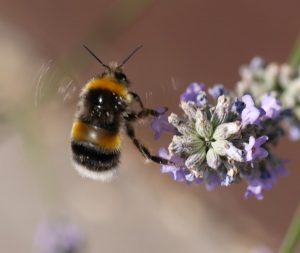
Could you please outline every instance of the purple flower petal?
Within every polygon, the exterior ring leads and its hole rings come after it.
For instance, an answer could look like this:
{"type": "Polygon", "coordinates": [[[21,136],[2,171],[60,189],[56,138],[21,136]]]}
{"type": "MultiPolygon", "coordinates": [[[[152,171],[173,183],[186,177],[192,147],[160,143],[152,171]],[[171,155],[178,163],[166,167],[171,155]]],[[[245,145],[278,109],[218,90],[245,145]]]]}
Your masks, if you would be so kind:
{"type": "Polygon", "coordinates": [[[253,98],[248,94],[247,94],[242,97],[242,101],[245,103],[246,107],[256,106],[255,105],[253,98]]]}
{"type": "Polygon", "coordinates": [[[280,160],[275,162],[270,161],[266,169],[261,170],[256,164],[253,168],[253,173],[252,175],[245,178],[248,182],[248,184],[249,184],[245,193],[245,197],[248,198],[253,196],[260,200],[263,199],[263,192],[266,190],[270,190],[276,182],[278,177],[286,175],[287,173],[286,166],[285,168],[286,162],[284,161],[280,161],[280,160]]]}
{"type": "Polygon", "coordinates": [[[259,56],[255,56],[251,61],[249,65],[249,66],[252,71],[263,69],[266,63],[264,59],[259,56]]]}
{"type": "Polygon", "coordinates": [[[186,175],[185,178],[188,182],[192,182],[196,179],[195,178],[194,174],[190,173],[186,175]]]}
{"type": "Polygon", "coordinates": [[[189,85],[185,91],[180,97],[181,101],[186,101],[184,102],[190,101],[197,102],[197,97],[200,91],[204,91],[205,87],[205,85],[194,82],[189,85]]]}
{"type": "Polygon", "coordinates": [[[214,189],[216,187],[220,185],[220,179],[218,175],[215,171],[210,170],[206,170],[204,173],[204,179],[205,185],[207,190],[210,191],[214,189]]]}
{"type": "Polygon", "coordinates": [[[262,136],[260,137],[255,140],[255,144],[258,146],[261,146],[263,144],[269,139],[268,136],[262,136]]]}
{"type": "Polygon", "coordinates": [[[175,155],[171,156],[165,148],[160,148],[159,152],[159,156],[163,158],[168,159],[175,163],[178,167],[173,165],[161,165],[161,172],[164,173],[170,173],[175,181],[185,181],[185,173],[184,169],[179,168],[184,166],[184,162],[179,156],[175,155]]]}
{"type": "Polygon", "coordinates": [[[217,84],[215,85],[211,88],[208,89],[208,93],[216,100],[217,100],[219,96],[223,95],[225,91],[224,87],[225,86],[221,84],[217,84]]]}
{"type": "Polygon", "coordinates": [[[254,124],[259,124],[259,119],[262,114],[264,114],[264,111],[260,108],[255,107],[254,101],[250,95],[244,95],[242,98],[243,103],[244,101],[245,106],[244,110],[243,110],[241,115],[242,123],[243,125],[254,124]]]}
{"type": "Polygon", "coordinates": [[[291,125],[289,129],[289,136],[291,140],[296,141],[300,140],[300,124],[293,124],[295,125],[291,125]]]}
{"type": "Polygon", "coordinates": [[[244,198],[249,198],[255,196],[258,200],[262,200],[264,198],[262,194],[262,192],[263,190],[261,185],[249,185],[247,188],[247,189],[244,196],[246,197],[244,198]]]}
{"type": "Polygon", "coordinates": [[[249,141],[249,143],[245,145],[246,159],[248,161],[253,161],[257,159],[262,159],[267,157],[269,152],[260,146],[263,145],[268,139],[268,137],[266,136],[262,136],[257,139],[256,139],[252,136],[250,136],[249,141]]]}
{"type": "MultiPolygon", "coordinates": [[[[155,139],[159,139],[163,132],[177,133],[175,127],[171,125],[168,121],[168,116],[164,114],[165,115],[161,115],[153,119],[151,123],[151,128],[153,129],[154,133],[154,137],[155,139]]],[[[156,109],[157,112],[162,113],[164,110],[164,108],[160,108],[156,109]]]]}
{"type": "Polygon", "coordinates": [[[265,116],[272,119],[277,118],[280,114],[282,108],[281,105],[280,101],[270,94],[267,94],[262,97],[262,99],[261,104],[262,108],[265,112],[265,116]]]}
{"type": "Polygon", "coordinates": [[[246,105],[244,102],[237,100],[233,103],[231,110],[232,110],[232,112],[239,114],[241,114],[244,109],[245,109],[246,105]]]}

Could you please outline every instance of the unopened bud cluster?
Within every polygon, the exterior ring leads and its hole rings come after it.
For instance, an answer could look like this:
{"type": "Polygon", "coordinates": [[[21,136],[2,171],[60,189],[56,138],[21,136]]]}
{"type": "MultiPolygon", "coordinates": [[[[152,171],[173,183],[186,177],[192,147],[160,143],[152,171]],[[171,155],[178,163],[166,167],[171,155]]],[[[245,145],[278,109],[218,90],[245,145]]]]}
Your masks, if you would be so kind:
{"type": "Polygon", "coordinates": [[[249,65],[241,66],[240,73],[241,79],[237,85],[237,92],[240,96],[248,93],[252,95],[256,102],[260,102],[265,93],[271,93],[280,101],[285,112],[285,117],[284,122],[287,129],[292,140],[300,140],[300,71],[300,67],[294,68],[288,64],[266,63],[261,57],[254,57],[249,65]]]}

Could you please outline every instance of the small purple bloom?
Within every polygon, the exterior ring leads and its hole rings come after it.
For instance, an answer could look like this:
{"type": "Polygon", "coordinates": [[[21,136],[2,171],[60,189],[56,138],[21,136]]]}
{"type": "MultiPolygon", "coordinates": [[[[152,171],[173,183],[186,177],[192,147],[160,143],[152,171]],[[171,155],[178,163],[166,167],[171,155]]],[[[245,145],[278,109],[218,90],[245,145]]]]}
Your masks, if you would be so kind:
{"type": "MultiPolygon", "coordinates": [[[[153,119],[153,120],[151,123],[151,127],[154,131],[154,137],[155,139],[159,139],[162,133],[165,132],[176,133],[176,131],[175,127],[168,122],[168,116],[164,114],[165,115],[161,115],[153,119]]],[[[161,107],[155,110],[160,113],[164,112],[165,109],[161,107]]]]}
{"type": "Polygon", "coordinates": [[[229,186],[236,181],[236,178],[232,176],[228,175],[224,175],[224,177],[223,177],[221,182],[221,186],[229,186]]]}
{"type": "Polygon", "coordinates": [[[278,161],[273,164],[272,163],[267,166],[267,168],[260,172],[260,175],[254,174],[246,179],[248,183],[249,184],[245,193],[245,198],[253,197],[253,196],[257,198],[258,200],[262,200],[263,198],[263,191],[268,190],[270,190],[277,181],[278,176],[286,176],[287,174],[287,170],[285,166],[286,162],[287,161],[278,161]]]}
{"type": "Polygon", "coordinates": [[[199,93],[205,89],[205,85],[194,82],[189,85],[185,91],[180,97],[181,101],[187,102],[188,101],[192,101],[196,103],[197,101],[197,97],[199,93]]]}
{"type": "Polygon", "coordinates": [[[277,177],[271,173],[269,178],[264,178],[250,177],[248,180],[248,184],[249,184],[245,193],[245,198],[256,197],[256,199],[261,200],[263,199],[263,193],[265,190],[269,190],[272,188],[276,181],[277,177]]]}
{"type": "Polygon", "coordinates": [[[202,91],[200,91],[196,98],[196,102],[197,106],[202,107],[206,105],[207,105],[208,101],[206,92],[202,91]]]}
{"type": "Polygon", "coordinates": [[[193,173],[187,173],[189,174],[185,175],[185,179],[189,182],[193,182],[195,179],[195,177],[193,173]]]}
{"type": "Polygon", "coordinates": [[[255,56],[251,61],[249,65],[250,69],[256,71],[254,70],[258,70],[263,69],[266,64],[265,60],[262,58],[258,56],[255,56]]]}
{"type": "Polygon", "coordinates": [[[261,147],[268,139],[268,137],[266,136],[262,136],[256,139],[252,136],[250,136],[248,145],[247,143],[245,147],[246,155],[246,160],[249,161],[253,161],[257,159],[262,159],[267,157],[268,155],[268,151],[261,147]]]}
{"type": "Polygon", "coordinates": [[[42,253],[64,253],[75,252],[73,253],[79,252],[83,245],[83,238],[82,234],[79,229],[76,225],[57,220],[53,221],[46,221],[40,224],[37,231],[35,238],[35,245],[38,251],[42,253]]]}
{"type": "Polygon", "coordinates": [[[244,195],[246,197],[244,198],[249,198],[254,196],[257,198],[255,199],[262,200],[264,198],[262,193],[263,191],[262,185],[258,184],[256,185],[250,185],[248,186],[246,191],[244,195]]]}
{"type": "Polygon", "coordinates": [[[213,190],[214,188],[220,185],[220,179],[218,175],[215,171],[207,170],[204,173],[204,178],[206,189],[209,191],[213,190]]]}
{"type": "Polygon", "coordinates": [[[237,100],[233,103],[231,111],[238,114],[241,114],[244,109],[245,109],[246,105],[244,102],[237,100]]]}
{"type": "Polygon", "coordinates": [[[270,94],[267,94],[262,97],[261,105],[262,109],[266,112],[265,116],[271,119],[275,119],[276,118],[280,115],[281,109],[281,105],[280,101],[270,94]]]}
{"type": "Polygon", "coordinates": [[[161,168],[161,172],[164,173],[170,173],[175,181],[179,181],[181,182],[186,180],[186,174],[185,170],[179,168],[184,166],[184,162],[179,156],[175,155],[171,156],[167,151],[165,148],[160,148],[159,151],[159,156],[163,158],[168,159],[175,163],[176,164],[181,167],[177,167],[173,165],[162,165],[161,168]]]}
{"type": "Polygon", "coordinates": [[[215,85],[211,88],[208,89],[208,93],[216,100],[217,100],[219,96],[223,95],[225,91],[224,86],[221,84],[217,84],[215,85]]]}
{"type": "Polygon", "coordinates": [[[293,124],[295,125],[291,125],[289,129],[289,136],[291,140],[296,141],[300,140],[300,125],[298,124],[293,124]]]}
{"type": "Polygon", "coordinates": [[[253,100],[251,96],[247,94],[242,97],[242,101],[244,102],[245,106],[244,110],[243,110],[241,115],[242,123],[243,125],[254,124],[258,124],[259,121],[258,121],[262,113],[262,112],[259,108],[255,107],[254,101],[253,100]]]}

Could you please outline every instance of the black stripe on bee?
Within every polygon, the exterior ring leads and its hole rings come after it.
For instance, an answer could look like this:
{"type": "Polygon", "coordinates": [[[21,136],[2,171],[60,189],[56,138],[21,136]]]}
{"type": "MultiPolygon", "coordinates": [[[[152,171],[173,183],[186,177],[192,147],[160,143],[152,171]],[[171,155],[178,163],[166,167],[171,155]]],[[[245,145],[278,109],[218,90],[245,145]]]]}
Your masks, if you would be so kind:
{"type": "Polygon", "coordinates": [[[119,163],[120,154],[119,150],[110,151],[104,150],[97,146],[87,142],[76,141],[72,141],[71,146],[73,155],[73,159],[75,167],[82,176],[95,178],[93,179],[107,180],[116,169],[119,163]]]}

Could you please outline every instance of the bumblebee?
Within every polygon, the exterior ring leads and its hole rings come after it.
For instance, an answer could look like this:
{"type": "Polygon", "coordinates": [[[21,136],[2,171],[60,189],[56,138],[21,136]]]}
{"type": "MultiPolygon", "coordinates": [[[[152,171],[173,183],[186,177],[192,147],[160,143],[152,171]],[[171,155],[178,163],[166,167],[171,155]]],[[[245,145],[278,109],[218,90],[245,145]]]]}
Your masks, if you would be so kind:
{"type": "Polygon", "coordinates": [[[75,168],[82,176],[97,180],[106,181],[111,180],[117,171],[117,167],[120,161],[121,145],[120,130],[124,130],[133,143],[145,158],[159,164],[168,164],[169,161],[158,156],[151,155],[148,149],[136,138],[134,129],[132,123],[139,119],[151,116],[157,117],[164,113],[158,113],[156,110],[145,108],[141,99],[137,94],[129,90],[129,82],[123,71],[123,66],[141,47],[136,48],[119,66],[115,61],[106,66],[88,47],[84,46],[84,48],[106,69],[101,75],[90,80],[83,88],[80,95],[76,113],[71,132],[71,146],[73,163],[75,168]],[[133,111],[132,106],[135,102],[140,106],[140,111],[133,111]]]}

